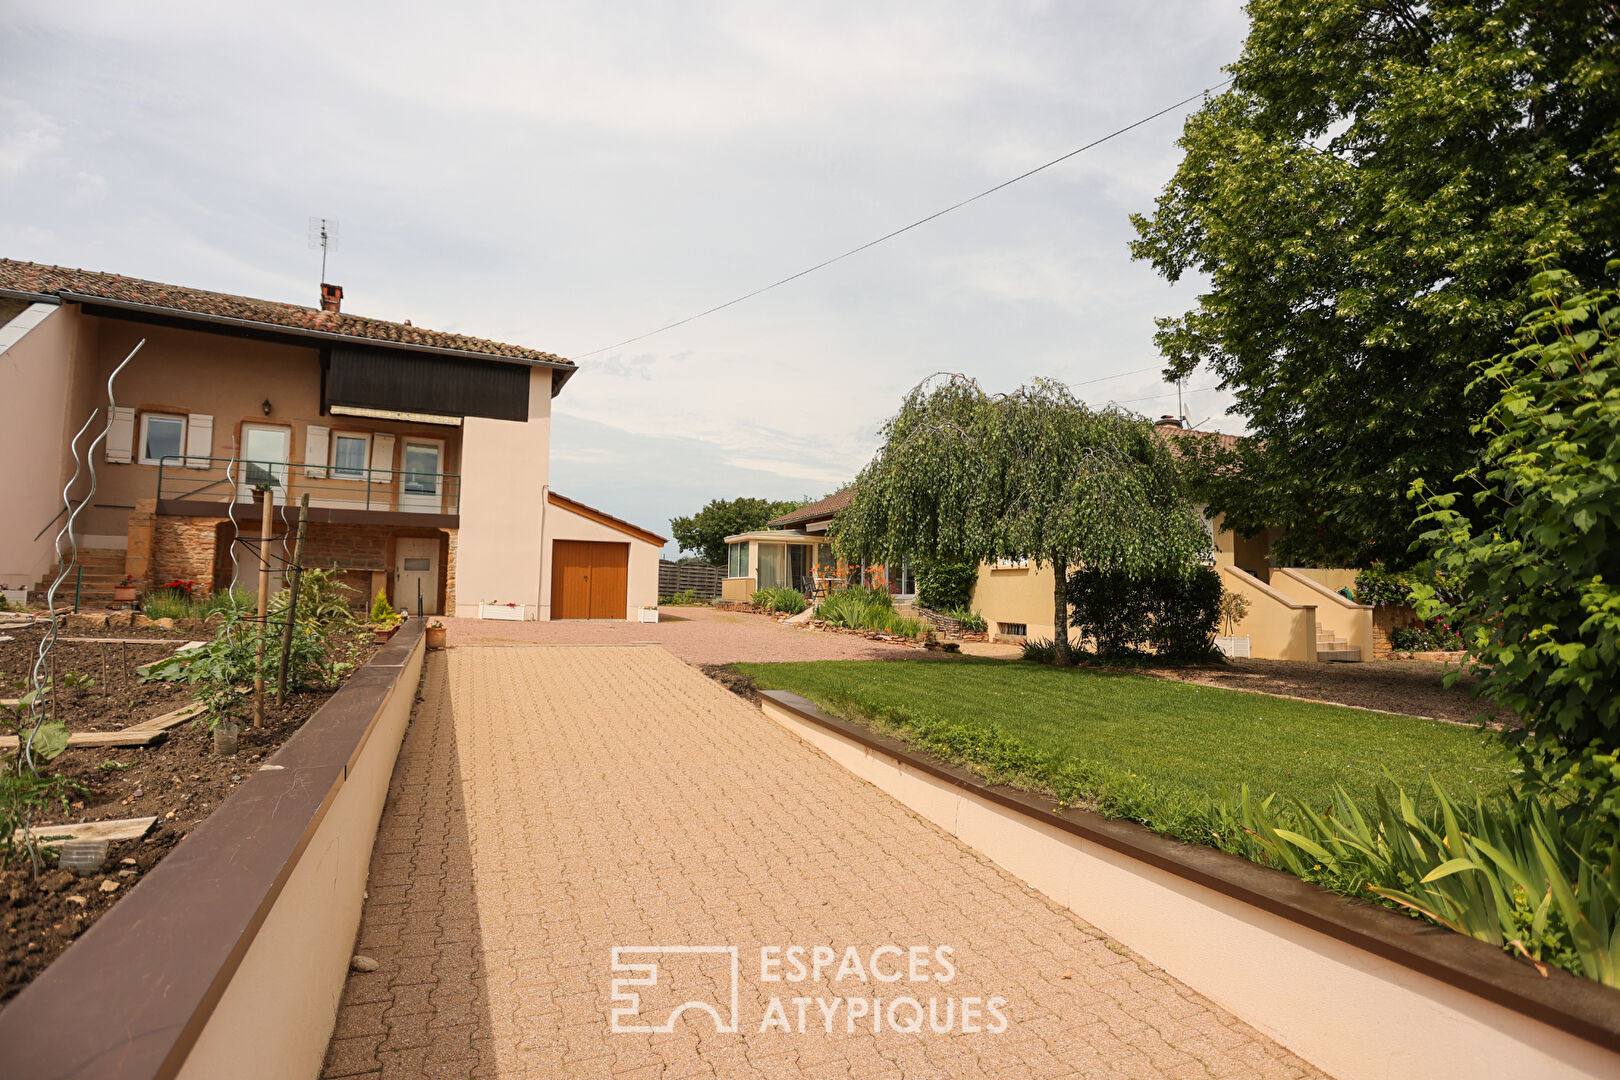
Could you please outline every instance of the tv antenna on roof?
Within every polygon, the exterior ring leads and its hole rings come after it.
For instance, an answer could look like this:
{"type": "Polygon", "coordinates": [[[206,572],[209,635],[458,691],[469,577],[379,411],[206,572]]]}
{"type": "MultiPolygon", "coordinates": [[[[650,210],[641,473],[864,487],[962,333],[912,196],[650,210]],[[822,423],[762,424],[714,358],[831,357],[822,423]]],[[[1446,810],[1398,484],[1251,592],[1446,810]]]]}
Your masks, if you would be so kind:
{"type": "Polygon", "coordinates": [[[326,263],[328,251],[337,249],[339,234],[339,222],[335,219],[329,219],[322,217],[310,217],[308,239],[311,250],[319,246],[322,253],[321,276],[321,284],[326,284],[326,263]]]}

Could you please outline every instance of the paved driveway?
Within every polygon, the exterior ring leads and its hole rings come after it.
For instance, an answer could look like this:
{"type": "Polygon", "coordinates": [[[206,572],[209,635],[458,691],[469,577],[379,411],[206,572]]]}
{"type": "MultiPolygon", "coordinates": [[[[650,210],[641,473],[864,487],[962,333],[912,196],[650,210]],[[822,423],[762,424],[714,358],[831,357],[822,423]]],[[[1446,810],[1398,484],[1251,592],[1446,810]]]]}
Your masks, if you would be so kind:
{"type": "Polygon", "coordinates": [[[922,650],[882,644],[859,637],[788,626],[764,615],[694,606],[663,608],[659,624],[576,620],[514,622],[445,618],[450,644],[613,644],[656,643],[692,664],[755,662],[912,658],[929,655],[922,650]]]}
{"type": "Polygon", "coordinates": [[[401,752],[375,851],[358,949],[382,966],[349,979],[323,1076],[675,1078],[688,1077],[1295,1077],[1320,1075],[1294,1056],[857,779],[659,647],[462,647],[429,655],[419,707],[401,752]],[[715,946],[716,953],[623,953],[623,965],[657,964],[657,985],[626,985],[615,1002],[612,979],[639,977],[637,968],[612,969],[614,947],[715,946]],[[667,1033],[613,1032],[612,1009],[624,1007],[619,1026],[658,1026],[688,1000],[708,1005],[679,1013],[667,1033]],[[783,963],[763,968],[761,947],[778,947],[783,963]],[[788,956],[803,948],[800,981],[788,956]],[[831,960],[815,974],[818,945],[831,960]]]}

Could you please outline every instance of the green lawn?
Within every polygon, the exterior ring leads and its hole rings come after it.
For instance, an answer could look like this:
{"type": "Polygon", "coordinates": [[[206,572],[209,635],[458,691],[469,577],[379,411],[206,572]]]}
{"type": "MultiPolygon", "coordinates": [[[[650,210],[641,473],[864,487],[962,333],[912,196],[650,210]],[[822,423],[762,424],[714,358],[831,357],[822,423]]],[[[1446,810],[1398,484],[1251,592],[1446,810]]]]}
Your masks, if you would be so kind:
{"type": "Polygon", "coordinates": [[[1337,784],[1367,802],[1386,772],[1413,796],[1427,790],[1426,777],[1433,775],[1449,793],[1471,802],[1474,793],[1494,797],[1508,788],[1508,760],[1485,732],[1450,724],[1130,675],[983,659],[959,658],[945,660],[737,664],[763,688],[792,691],[845,718],[867,722],[957,763],[975,766],[989,775],[1195,839],[1202,808],[1245,782],[1258,795],[1279,792],[1322,805],[1337,784]]]}

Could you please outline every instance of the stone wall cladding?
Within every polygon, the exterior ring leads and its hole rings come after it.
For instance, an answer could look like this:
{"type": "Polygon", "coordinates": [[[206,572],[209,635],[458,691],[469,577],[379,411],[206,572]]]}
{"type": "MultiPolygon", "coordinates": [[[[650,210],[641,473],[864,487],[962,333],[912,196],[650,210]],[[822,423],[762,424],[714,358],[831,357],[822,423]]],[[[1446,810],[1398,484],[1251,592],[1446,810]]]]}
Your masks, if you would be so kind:
{"type": "Polygon", "coordinates": [[[1395,629],[1416,625],[1421,621],[1412,607],[1401,605],[1378,605],[1373,610],[1372,659],[1389,659],[1394,652],[1390,633],[1395,629]]]}
{"type": "Polygon", "coordinates": [[[445,581],[443,611],[450,616],[456,613],[456,565],[458,538],[458,529],[447,530],[447,551],[445,559],[445,581]]]}
{"type": "Polygon", "coordinates": [[[200,596],[212,593],[214,584],[217,527],[222,519],[216,518],[161,516],[153,517],[150,524],[150,558],[145,586],[151,588],[174,580],[189,580],[195,582],[194,595],[200,596]]]}
{"type": "MultiPolygon", "coordinates": [[[[388,574],[390,587],[395,538],[402,536],[441,537],[441,557],[446,563],[446,611],[453,611],[454,531],[449,531],[449,555],[445,555],[445,530],[417,529],[386,524],[337,524],[314,522],[307,525],[302,561],[305,568],[336,568],[341,581],[351,589],[350,606],[358,610],[368,608],[372,601],[373,574],[388,574]]],[[[216,568],[216,544],[222,552],[220,525],[230,530],[227,518],[160,516],[151,519],[148,587],[173,580],[195,580],[197,596],[213,591],[216,568]]],[[[241,531],[254,542],[240,550],[239,559],[245,570],[252,567],[258,532],[258,522],[250,522],[241,531]]],[[[272,542],[272,555],[290,559],[293,541],[291,529],[284,538],[272,542]]],[[[284,523],[273,521],[274,534],[280,538],[284,523]]],[[[223,571],[228,577],[229,551],[224,552],[223,571]]]]}

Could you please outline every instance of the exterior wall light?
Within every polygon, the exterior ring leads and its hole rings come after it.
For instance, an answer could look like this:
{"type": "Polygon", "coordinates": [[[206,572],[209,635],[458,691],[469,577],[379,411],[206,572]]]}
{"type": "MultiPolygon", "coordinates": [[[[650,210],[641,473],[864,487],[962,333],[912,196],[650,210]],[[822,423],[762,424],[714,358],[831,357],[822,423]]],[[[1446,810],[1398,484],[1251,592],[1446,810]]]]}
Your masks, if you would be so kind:
{"type": "Polygon", "coordinates": [[[267,397],[262,403],[263,414],[268,417],[272,414],[272,403],[267,397]]]}

